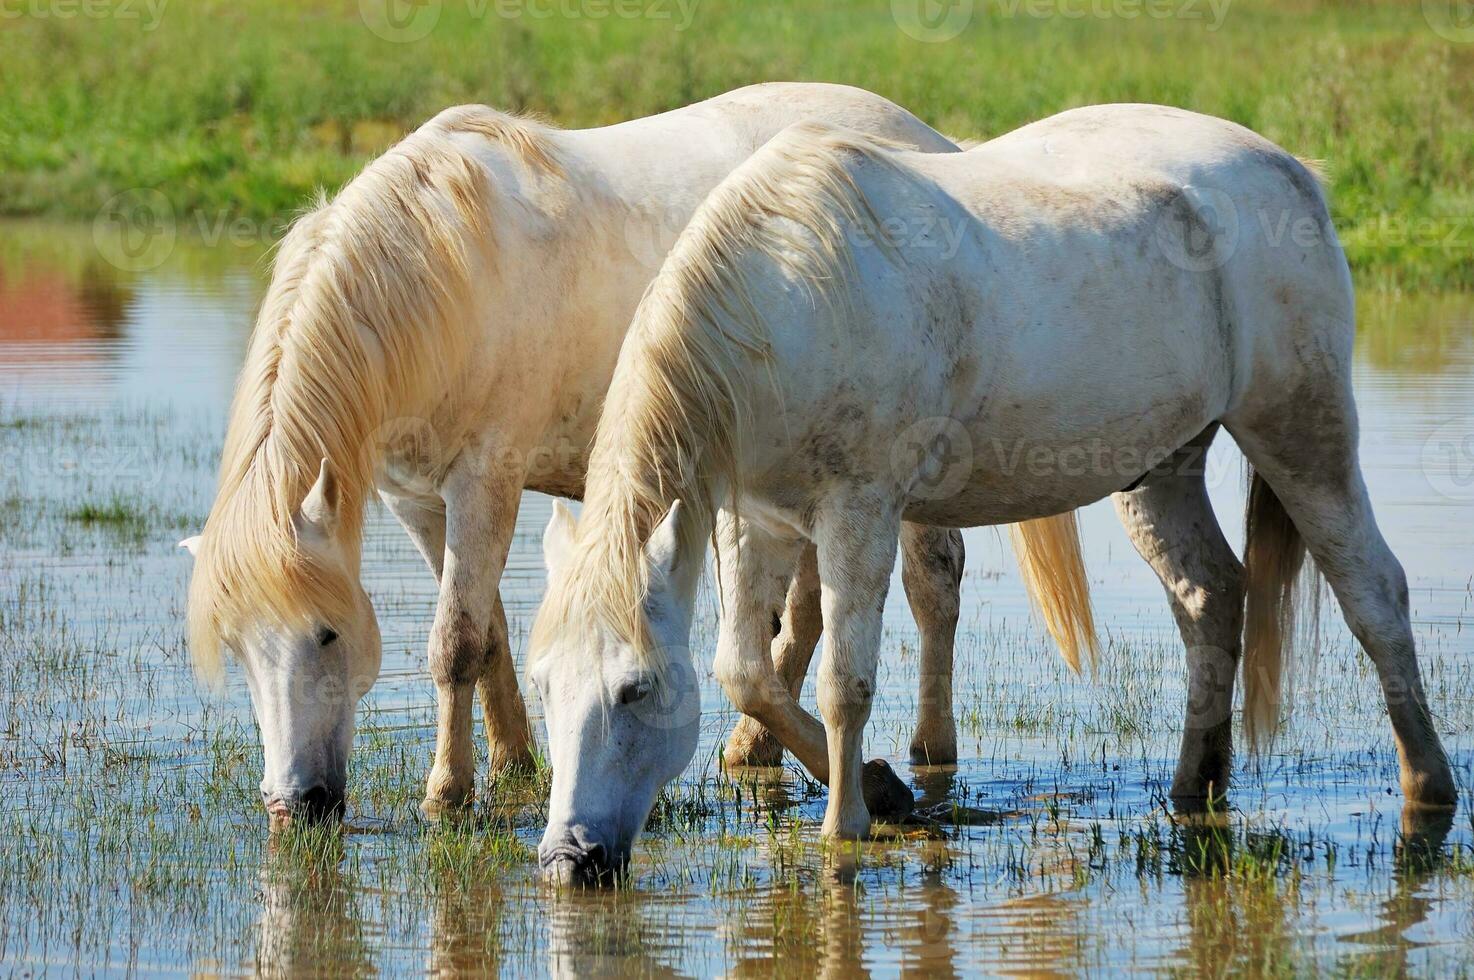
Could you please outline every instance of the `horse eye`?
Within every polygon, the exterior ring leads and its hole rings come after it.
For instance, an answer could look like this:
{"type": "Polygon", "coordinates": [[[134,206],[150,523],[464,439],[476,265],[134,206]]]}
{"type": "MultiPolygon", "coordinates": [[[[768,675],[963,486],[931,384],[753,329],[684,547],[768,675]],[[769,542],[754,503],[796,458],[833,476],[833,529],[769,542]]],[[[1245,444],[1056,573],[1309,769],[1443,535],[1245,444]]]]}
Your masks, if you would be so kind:
{"type": "Polygon", "coordinates": [[[324,627],[317,633],[317,641],[320,647],[325,647],[335,642],[338,638],[338,634],[330,628],[324,627]]]}
{"type": "Polygon", "coordinates": [[[643,700],[651,693],[652,687],[650,683],[642,681],[627,685],[620,691],[619,700],[622,705],[629,705],[643,700]]]}

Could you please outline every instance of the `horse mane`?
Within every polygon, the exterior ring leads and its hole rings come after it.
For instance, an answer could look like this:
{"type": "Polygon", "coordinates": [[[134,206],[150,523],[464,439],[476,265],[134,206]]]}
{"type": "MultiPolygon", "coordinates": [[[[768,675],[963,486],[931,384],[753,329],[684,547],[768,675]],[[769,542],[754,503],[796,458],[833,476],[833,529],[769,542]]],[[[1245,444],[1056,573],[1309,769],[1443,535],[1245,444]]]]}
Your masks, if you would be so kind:
{"type": "Polygon", "coordinates": [[[468,105],[443,111],[370,164],[330,202],[323,199],[296,221],[281,245],[230,410],[216,500],[203,531],[189,594],[188,627],[191,655],[202,679],[219,682],[222,644],[250,615],[263,615],[290,626],[345,617],[357,608],[356,572],[364,499],[371,490],[387,426],[420,410],[445,389],[468,343],[460,312],[469,296],[474,257],[494,258],[491,230],[492,181],[461,134],[479,136],[504,148],[532,172],[560,175],[558,160],[539,126],[484,106],[468,105]],[[293,517],[315,480],[324,457],[332,463],[342,495],[336,536],[348,546],[353,568],[332,567],[300,544],[293,517]]]}
{"type": "Polygon", "coordinates": [[[585,502],[568,565],[552,577],[532,630],[529,660],[543,654],[566,627],[598,621],[631,646],[644,666],[660,674],[666,659],[652,637],[644,606],[651,582],[643,551],[645,543],[674,500],[681,499],[687,515],[680,529],[680,562],[700,562],[719,507],[740,497],[740,461],[753,407],[763,396],[774,397],[769,329],[754,302],[754,274],[778,269],[793,286],[829,302],[841,298],[836,287],[854,274],[853,257],[846,247],[845,227],[862,227],[883,248],[884,236],[873,233],[879,222],[853,178],[850,166],[856,156],[890,163],[882,153],[896,145],[819,123],[800,123],[782,131],[717,186],[695,214],[642,299],[623,347],[596,433],[586,485],[585,502]]]}

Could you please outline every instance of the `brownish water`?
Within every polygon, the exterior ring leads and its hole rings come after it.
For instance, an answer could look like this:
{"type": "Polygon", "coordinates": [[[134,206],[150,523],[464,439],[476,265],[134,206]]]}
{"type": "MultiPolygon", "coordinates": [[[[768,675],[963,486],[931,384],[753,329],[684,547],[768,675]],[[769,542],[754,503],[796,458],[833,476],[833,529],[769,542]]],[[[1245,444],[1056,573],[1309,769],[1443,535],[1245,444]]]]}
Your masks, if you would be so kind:
{"type": "MultiPolygon", "coordinates": [[[[708,677],[703,748],[642,839],[630,888],[617,894],[555,895],[538,884],[530,853],[542,828],[536,791],[505,799],[478,827],[427,829],[414,811],[433,742],[432,690],[423,667],[434,586],[402,532],[382,513],[370,525],[366,577],[384,628],[386,668],[365,709],[350,782],[348,836],[325,849],[269,842],[255,792],[260,757],[244,686],[234,677],[223,701],[195,691],[179,629],[189,561],[173,544],[202,523],[210,501],[224,412],[264,278],[259,254],[181,244],[161,267],[139,275],[111,266],[86,229],[0,227],[0,892],[0,964],[18,972],[470,971],[711,975],[782,972],[1074,973],[1121,969],[1218,973],[1288,969],[1384,974],[1468,972],[1474,942],[1474,862],[1469,814],[1403,827],[1389,730],[1372,673],[1336,617],[1327,615],[1320,660],[1303,671],[1291,731],[1264,764],[1240,770],[1231,811],[1216,829],[1176,825],[1162,807],[1184,707],[1182,654],[1159,587],[1103,503],[1083,513],[1088,566],[1110,650],[1095,680],[1070,677],[1030,616],[999,534],[971,530],[956,683],[963,758],[956,770],[923,771],[904,765],[915,701],[915,636],[898,584],[889,600],[885,660],[867,750],[890,759],[926,800],[972,807],[971,821],[846,855],[822,854],[814,842],[824,796],[792,773],[764,785],[731,784],[714,763],[734,716],[708,677]]],[[[1357,369],[1364,465],[1385,534],[1409,571],[1414,617],[1435,708],[1466,797],[1474,760],[1474,640],[1469,629],[1474,495],[1474,299],[1364,297],[1357,369]]],[[[543,585],[538,543],[548,500],[528,495],[503,589],[519,647],[543,585]]],[[[1212,497],[1232,541],[1239,539],[1240,468],[1225,439],[1212,455],[1212,497]]],[[[716,609],[707,595],[695,640],[710,652],[716,609]]]]}

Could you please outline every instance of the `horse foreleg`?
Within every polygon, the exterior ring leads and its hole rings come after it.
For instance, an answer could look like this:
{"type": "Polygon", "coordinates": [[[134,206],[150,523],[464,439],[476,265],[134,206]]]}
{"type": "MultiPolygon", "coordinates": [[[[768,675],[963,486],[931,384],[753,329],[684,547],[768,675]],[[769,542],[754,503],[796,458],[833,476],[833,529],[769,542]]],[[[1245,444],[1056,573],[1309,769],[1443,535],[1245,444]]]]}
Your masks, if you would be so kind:
{"type": "MultiPolygon", "coordinates": [[[[775,671],[792,698],[797,700],[822,631],[822,619],[816,554],[812,544],[802,547],[796,570],[788,587],[783,613],[771,645],[772,660],[775,671]]],[[[782,764],[783,746],[776,736],[754,717],[745,714],[735,726],[724,752],[724,760],[728,766],[776,767],[782,764]]]]}
{"type": "MultiPolygon", "coordinates": [[[[521,730],[529,730],[506,643],[504,620],[498,618],[498,585],[511,541],[520,495],[521,479],[488,470],[487,457],[466,455],[453,464],[440,487],[446,514],[445,542],[439,596],[429,644],[429,667],[437,691],[437,735],[435,757],[421,809],[430,815],[469,804],[474,792],[474,752],[472,742],[472,707],[476,687],[495,670],[498,683],[492,691],[492,707],[500,718],[521,713],[521,730]]],[[[488,734],[517,729],[516,722],[488,727],[488,734]]]]}
{"type": "MultiPolygon", "coordinates": [[[[797,556],[807,549],[801,541],[779,539],[725,513],[719,517],[717,539],[723,599],[715,672],[727,696],[760,732],[765,728],[781,745],[789,749],[817,780],[828,781],[828,757],[825,732],[821,723],[798,706],[794,693],[776,671],[770,653],[773,610],[782,602],[797,556]]],[[[731,745],[724,756],[730,763],[734,754],[731,745]]]]}
{"type": "Polygon", "coordinates": [[[818,702],[828,733],[830,796],[823,825],[824,836],[845,839],[868,837],[871,813],[865,798],[862,755],[863,737],[874,697],[883,608],[895,560],[900,527],[899,516],[882,502],[858,496],[821,509],[816,526],[820,578],[823,584],[824,652],[819,674],[818,702]]]}

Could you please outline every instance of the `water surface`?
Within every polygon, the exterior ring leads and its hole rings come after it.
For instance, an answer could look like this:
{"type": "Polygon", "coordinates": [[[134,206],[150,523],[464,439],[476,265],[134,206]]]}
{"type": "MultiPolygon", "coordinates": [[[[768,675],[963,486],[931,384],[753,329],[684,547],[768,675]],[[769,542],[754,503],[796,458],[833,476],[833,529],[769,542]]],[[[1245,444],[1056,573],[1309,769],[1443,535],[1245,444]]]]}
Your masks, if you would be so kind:
{"type": "MultiPolygon", "coordinates": [[[[1302,669],[1292,727],[1269,758],[1238,773],[1232,809],[1215,828],[1175,824],[1164,807],[1184,707],[1183,655],[1159,586],[1102,502],[1081,516],[1098,617],[1110,640],[1097,676],[1072,678],[1030,615],[1002,534],[970,530],[956,683],[962,759],[956,770],[911,768],[904,761],[915,711],[916,639],[898,580],[888,602],[883,668],[866,751],[889,758],[924,800],[969,808],[967,821],[845,854],[825,853],[816,841],[824,794],[793,771],[762,783],[728,781],[715,763],[734,716],[707,670],[703,746],[680,783],[668,791],[637,854],[631,888],[618,894],[555,895],[537,882],[532,857],[543,819],[537,787],[509,788],[470,825],[427,828],[415,812],[433,746],[433,690],[424,667],[434,584],[406,538],[383,512],[370,520],[365,577],[384,631],[385,669],[364,710],[350,781],[348,835],[327,850],[268,839],[255,789],[261,763],[247,696],[236,675],[220,699],[196,690],[180,631],[189,560],[174,543],[199,528],[209,507],[226,406],[265,278],[262,253],[181,242],[161,267],[138,274],[112,266],[87,229],[5,225],[0,266],[0,963],[24,972],[476,972],[711,975],[799,971],[1042,974],[1125,968],[1218,973],[1276,969],[1467,974],[1474,943],[1474,854],[1467,808],[1448,821],[1403,821],[1390,733],[1372,671],[1327,603],[1318,660],[1302,669]]],[[[1474,522],[1474,300],[1364,296],[1356,369],[1364,466],[1385,535],[1406,566],[1426,678],[1466,798],[1474,759],[1474,651],[1470,555],[1474,522]]],[[[543,582],[539,544],[549,500],[526,496],[503,588],[518,658],[543,582]]],[[[1210,458],[1213,501],[1231,541],[1240,542],[1241,466],[1226,438],[1210,458]]],[[[708,666],[717,611],[705,592],[695,638],[708,666]]]]}

